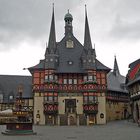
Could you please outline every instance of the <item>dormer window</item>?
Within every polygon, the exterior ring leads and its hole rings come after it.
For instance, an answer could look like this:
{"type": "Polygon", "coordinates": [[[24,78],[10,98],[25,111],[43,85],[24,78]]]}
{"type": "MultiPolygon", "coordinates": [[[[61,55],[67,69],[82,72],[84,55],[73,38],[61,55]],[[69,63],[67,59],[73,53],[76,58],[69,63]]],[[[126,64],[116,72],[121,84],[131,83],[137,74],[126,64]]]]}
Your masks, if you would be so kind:
{"type": "Polygon", "coordinates": [[[84,63],[86,63],[86,60],[83,60],[84,63]]]}
{"type": "Polygon", "coordinates": [[[73,61],[68,61],[68,64],[71,65],[73,64],[73,61]]]}
{"type": "Polygon", "coordinates": [[[14,99],[14,96],[12,95],[10,95],[9,98],[10,101],[14,99]]]}
{"type": "Polygon", "coordinates": [[[66,48],[74,48],[73,43],[73,41],[71,40],[67,40],[66,43],[66,48]]]}
{"type": "Polygon", "coordinates": [[[87,60],[90,62],[91,62],[91,59],[87,60]]]}

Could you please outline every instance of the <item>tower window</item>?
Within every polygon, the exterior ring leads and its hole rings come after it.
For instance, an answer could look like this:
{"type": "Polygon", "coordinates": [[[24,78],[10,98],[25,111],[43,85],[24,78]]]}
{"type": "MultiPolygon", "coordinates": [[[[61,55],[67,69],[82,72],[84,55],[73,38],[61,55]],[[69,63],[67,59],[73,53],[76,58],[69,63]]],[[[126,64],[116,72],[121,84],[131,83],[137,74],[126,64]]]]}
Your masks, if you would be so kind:
{"type": "Polygon", "coordinates": [[[58,80],[58,76],[56,74],[55,76],[55,80],[58,80]]]}
{"type": "Polygon", "coordinates": [[[49,76],[47,74],[45,77],[45,80],[48,80],[49,78],[49,76]]]}
{"type": "Polygon", "coordinates": [[[93,80],[93,76],[89,75],[91,76],[88,76],[88,80],[91,81],[93,80]]]}
{"type": "Polygon", "coordinates": [[[52,62],[53,60],[51,57],[50,61],[52,62]]]}
{"type": "Polygon", "coordinates": [[[67,84],[67,79],[64,79],[64,84],[67,84]]]}
{"type": "Polygon", "coordinates": [[[84,63],[86,63],[86,60],[83,60],[84,63]]]}
{"type": "Polygon", "coordinates": [[[74,79],[74,84],[77,84],[77,79],[74,79]]]}
{"type": "Polygon", "coordinates": [[[71,65],[73,64],[73,61],[68,61],[68,64],[71,65]]]}
{"type": "Polygon", "coordinates": [[[10,95],[9,98],[9,100],[13,100],[14,99],[13,95],[10,95]]]}
{"type": "Polygon", "coordinates": [[[49,80],[53,80],[53,75],[49,75],[49,80]]]}
{"type": "Polygon", "coordinates": [[[87,81],[87,76],[84,76],[84,81],[87,81]]]}
{"type": "Polygon", "coordinates": [[[69,84],[72,84],[72,79],[69,79],[69,84]]]}
{"type": "Polygon", "coordinates": [[[91,62],[91,59],[87,60],[90,62],[91,62]]]}

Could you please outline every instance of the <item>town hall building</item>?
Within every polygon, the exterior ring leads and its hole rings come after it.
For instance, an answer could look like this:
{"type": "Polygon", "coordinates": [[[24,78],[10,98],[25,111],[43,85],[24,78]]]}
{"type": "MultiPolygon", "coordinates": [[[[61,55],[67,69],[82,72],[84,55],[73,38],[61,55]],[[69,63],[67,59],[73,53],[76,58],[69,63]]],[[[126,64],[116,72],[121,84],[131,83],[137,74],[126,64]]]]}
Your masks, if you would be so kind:
{"type": "MultiPolygon", "coordinates": [[[[106,124],[107,120],[115,120],[115,117],[111,119],[112,114],[107,115],[110,111],[110,103],[117,103],[121,102],[123,108],[124,104],[129,103],[128,97],[128,93],[124,87],[120,88],[121,81],[119,81],[117,85],[119,88],[116,95],[116,85],[111,82],[116,78],[121,77],[121,75],[115,75],[118,71],[118,65],[116,71],[116,58],[115,61],[115,66],[113,74],[110,68],[101,63],[96,57],[96,52],[95,48],[93,48],[91,39],[87,13],[85,9],[85,22],[84,43],[83,45],[78,41],[74,35],[73,30],[73,24],[72,26],[73,16],[69,12],[64,16],[65,28],[65,33],[63,39],[56,43],[55,22],[54,8],[53,8],[51,25],[50,30],[48,45],[46,46],[45,57],[43,60],[40,60],[39,64],[29,68],[28,69],[33,77],[21,76],[0,76],[3,80],[0,80],[0,92],[3,97],[3,99],[7,92],[7,101],[11,101],[11,107],[14,100],[17,91],[8,90],[10,91],[5,90],[4,86],[3,81],[7,82],[12,81],[10,85],[14,87],[14,90],[18,84],[18,80],[23,86],[23,96],[25,99],[25,109],[29,109],[33,115],[34,124],[49,125],[83,125],[102,124],[106,124]],[[7,80],[13,78],[17,80],[7,80]],[[124,100],[119,97],[122,96],[124,100]],[[111,81],[110,83],[107,81],[111,81]],[[15,85],[13,84],[15,81],[15,85]]],[[[122,115],[123,110],[119,110],[122,115]]],[[[4,102],[1,103],[1,109],[4,102]]],[[[125,84],[124,77],[123,84],[125,84]]],[[[122,117],[118,118],[122,120],[122,117]]]]}
{"type": "Polygon", "coordinates": [[[35,66],[28,68],[33,77],[33,82],[34,104],[34,118],[35,124],[37,119],[37,114],[39,114],[40,120],[40,124],[49,124],[68,125],[77,124],[79,125],[92,123],[99,124],[106,124],[106,106],[105,108],[106,100],[105,96],[107,89],[107,75],[110,70],[111,69],[107,67],[98,60],[96,58],[96,53],[92,46],[88,21],[87,12],[85,14],[85,24],[84,45],[81,44],[75,37],[73,33],[73,28],[72,23],[73,19],[72,15],[68,12],[64,17],[65,25],[65,34],[63,38],[60,42],[56,42],[55,24],[54,9],[53,11],[49,39],[45,54],[45,59],[40,61],[40,63],[35,66]]]}

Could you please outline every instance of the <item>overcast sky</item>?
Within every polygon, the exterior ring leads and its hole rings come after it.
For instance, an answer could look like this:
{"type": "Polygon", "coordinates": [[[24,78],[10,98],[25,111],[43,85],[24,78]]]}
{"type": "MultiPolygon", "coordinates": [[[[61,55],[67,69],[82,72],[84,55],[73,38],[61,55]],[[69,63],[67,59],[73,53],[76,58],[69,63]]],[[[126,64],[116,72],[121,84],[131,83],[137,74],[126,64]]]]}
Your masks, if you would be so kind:
{"type": "Polygon", "coordinates": [[[84,5],[87,5],[88,18],[89,22],[91,36],[92,40],[92,44],[96,43],[96,49],[97,59],[107,66],[113,69],[114,55],[116,55],[121,74],[126,75],[128,68],[129,63],[133,62],[140,57],[140,0],[0,0],[0,74],[21,75],[29,75],[28,70],[23,70],[23,68],[27,68],[35,65],[39,63],[40,59],[43,59],[48,38],[50,30],[51,17],[52,13],[52,3],[55,2],[55,14],[56,34],[58,43],[64,36],[64,16],[67,12],[67,9],[70,9],[70,12],[73,16],[73,28],[75,37],[83,44],[84,40],[84,30],[85,20],[84,5]]]}

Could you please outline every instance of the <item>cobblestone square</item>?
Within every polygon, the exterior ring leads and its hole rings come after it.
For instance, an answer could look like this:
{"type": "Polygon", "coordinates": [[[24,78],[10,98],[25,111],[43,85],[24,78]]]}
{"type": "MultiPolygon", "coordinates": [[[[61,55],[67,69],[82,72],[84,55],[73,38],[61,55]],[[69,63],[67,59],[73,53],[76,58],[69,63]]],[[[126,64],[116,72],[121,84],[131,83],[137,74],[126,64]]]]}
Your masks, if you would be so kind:
{"type": "MultiPolygon", "coordinates": [[[[134,123],[126,121],[113,121],[115,122],[110,122],[106,125],[85,126],[44,126],[34,126],[34,131],[38,132],[37,133],[37,135],[31,136],[8,136],[2,135],[0,132],[0,140],[140,140],[140,128],[134,123]]],[[[0,126],[0,131],[4,131],[5,130],[5,126],[0,126]]]]}

